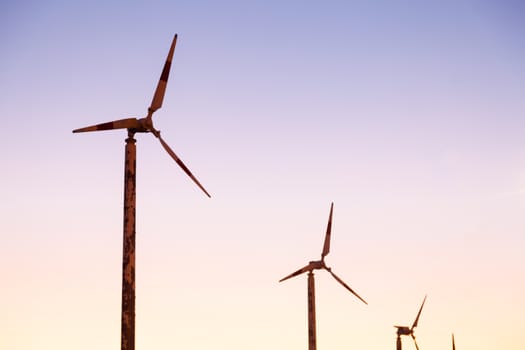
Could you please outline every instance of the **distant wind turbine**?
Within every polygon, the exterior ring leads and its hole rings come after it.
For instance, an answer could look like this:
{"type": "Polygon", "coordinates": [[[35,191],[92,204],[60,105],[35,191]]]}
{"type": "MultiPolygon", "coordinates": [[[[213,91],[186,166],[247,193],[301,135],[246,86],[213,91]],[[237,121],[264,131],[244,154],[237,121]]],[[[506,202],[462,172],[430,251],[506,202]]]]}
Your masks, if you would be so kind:
{"type": "Polygon", "coordinates": [[[393,326],[397,329],[396,350],[402,350],[401,335],[410,335],[414,341],[417,350],[419,350],[419,349],[414,333],[414,329],[417,327],[419,318],[421,314],[424,304],[426,300],[427,296],[425,296],[416,318],[414,322],[410,328],[406,326],[393,326]]]}
{"type": "Polygon", "coordinates": [[[316,350],[316,327],[315,304],[315,296],[314,275],[313,270],[320,269],[327,270],[334,278],[339,283],[363,302],[366,304],[368,303],[355,292],[341,279],[334,273],[332,272],[330,267],[326,266],[324,259],[328,254],[330,249],[331,229],[332,225],[333,203],[331,205],[328,223],[322,252],[321,256],[321,260],[314,261],[310,261],[309,264],[304,267],[281,279],[280,282],[299,275],[305,272],[308,272],[307,286],[308,290],[308,330],[309,350],[316,350]]]}
{"type": "Polygon", "coordinates": [[[146,117],[140,119],[134,118],[122,119],[73,130],[73,133],[120,129],[127,129],[128,136],[126,140],[125,153],[124,198],[124,225],[123,234],[124,238],[123,249],[122,292],[121,335],[121,350],[134,350],[135,346],[135,237],[135,221],[136,149],[134,137],[135,133],[151,133],[158,139],[165,150],[182,169],[209,198],[209,194],[181,160],[165,142],[160,135],[160,131],[154,128],[152,120],[152,114],[162,106],[177,38],[177,34],[175,34],[162,72],[146,117]]]}

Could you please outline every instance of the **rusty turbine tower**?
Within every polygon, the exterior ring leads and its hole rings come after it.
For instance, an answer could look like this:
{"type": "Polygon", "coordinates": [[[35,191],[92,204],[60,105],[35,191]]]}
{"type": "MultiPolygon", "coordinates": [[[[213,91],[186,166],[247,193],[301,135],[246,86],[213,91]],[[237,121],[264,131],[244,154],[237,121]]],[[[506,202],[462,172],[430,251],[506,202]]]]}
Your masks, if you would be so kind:
{"type": "Polygon", "coordinates": [[[296,276],[306,272],[308,272],[307,284],[308,298],[308,350],[316,350],[317,343],[316,340],[316,327],[315,304],[315,287],[313,270],[323,269],[329,272],[336,281],[353,294],[364,303],[367,304],[365,300],[362,298],[354,291],[326,265],[324,261],[330,250],[331,229],[332,225],[333,203],[331,205],[323,249],[321,255],[321,260],[311,261],[304,267],[281,279],[280,282],[296,276]]]}
{"type": "Polygon", "coordinates": [[[162,146],[173,159],[182,169],[209,198],[210,195],[186,166],[162,138],[159,130],[155,129],[153,125],[152,116],[155,111],[161,108],[167,85],[173,54],[178,36],[175,34],[164,66],[150,106],[146,116],[142,118],[126,118],[73,130],[73,133],[119,129],[127,129],[128,136],[126,140],[125,153],[124,198],[123,259],[122,282],[121,342],[121,350],[134,350],[135,346],[135,237],[135,222],[136,148],[134,134],[139,133],[152,133],[160,142],[162,146]]]}

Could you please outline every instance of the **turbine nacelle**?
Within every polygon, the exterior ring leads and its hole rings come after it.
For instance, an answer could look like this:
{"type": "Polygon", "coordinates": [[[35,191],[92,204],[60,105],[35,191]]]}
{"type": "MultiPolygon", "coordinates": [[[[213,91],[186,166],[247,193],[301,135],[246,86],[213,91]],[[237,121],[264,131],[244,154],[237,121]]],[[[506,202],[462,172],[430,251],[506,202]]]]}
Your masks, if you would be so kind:
{"type": "Polygon", "coordinates": [[[308,266],[312,267],[311,268],[311,270],[320,269],[330,269],[325,265],[324,260],[314,261],[310,261],[308,266]]]}
{"type": "Polygon", "coordinates": [[[410,335],[414,332],[409,327],[403,326],[395,326],[393,327],[397,328],[397,335],[410,335]]]}
{"type": "Polygon", "coordinates": [[[148,117],[141,118],[137,120],[139,127],[132,130],[134,131],[139,132],[150,132],[154,134],[160,131],[158,131],[154,128],[152,119],[151,115],[146,116],[148,117]]]}

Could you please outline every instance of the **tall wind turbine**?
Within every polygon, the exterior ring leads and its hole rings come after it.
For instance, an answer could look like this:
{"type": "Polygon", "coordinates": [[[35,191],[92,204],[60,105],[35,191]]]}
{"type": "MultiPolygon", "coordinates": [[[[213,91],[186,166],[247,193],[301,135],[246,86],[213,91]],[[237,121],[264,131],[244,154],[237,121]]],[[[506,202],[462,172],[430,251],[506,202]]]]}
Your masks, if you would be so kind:
{"type": "Polygon", "coordinates": [[[281,279],[279,282],[283,281],[301,274],[308,271],[307,287],[308,291],[308,332],[309,350],[316,350],[316,328],[315,305],[315,296],[314,275],[313,270],[320,269],[327,270],[335,279],[338,282],[358,298],[367,305],[366,301],[355,292],[326,265],[324,259],[328,255],[330,248],[331,228],[332,224],[333,202],[331,205],[328,223],[323,248],[321,255],[321,260],[314,261],[310,261],[309,264],[304,267],[281,279]]]}
{"type": "Polygon", "coordinates": [[[406,326],[393,326],[397,329],[396,350],[402,350],[401,335],[410,335],[414,341],[417,350],[419,350],[419,349],[414,333],[414,329],[417,327],[419,318],[421,314],[424,304],[426,300],[427,296],[425,296],[418,313],[416,318],[414,322],[410,328],[406,326]]]}
{"type": "Polygon", "coordinates": [[[209,198],[209,194],[187,167],[160,136],[160,131],[154,128],[152,120],[153,113],[161,107],[165,93],[173,55],[178,35],[175,34],[157,86],[151,103],[145,118],[132,118],[122,119],[73,130],[74,133],[118,129],[127,129],[128,136],[126,140],[125,153],[124,196],[123,260],[122,283],[121,343],[121,350],[134,350],[135,346],[135,261],[135,221],[136,149],[134,137],[135,133],[151,133],[158,139],[165,150],[182,169],[209,198]]]}

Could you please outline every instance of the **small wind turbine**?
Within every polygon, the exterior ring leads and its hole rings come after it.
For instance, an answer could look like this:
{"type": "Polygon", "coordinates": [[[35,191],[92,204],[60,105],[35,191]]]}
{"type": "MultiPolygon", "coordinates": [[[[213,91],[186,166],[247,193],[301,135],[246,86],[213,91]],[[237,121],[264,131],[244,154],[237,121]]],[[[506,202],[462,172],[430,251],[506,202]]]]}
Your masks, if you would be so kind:
{"type": "Polygon", "coordinates": [[[425,296],[416,318],[413,324],[410,328],[405,326],[393,326],[397,329],[396,350],[402,350],[401,335],[410,335],[414,341],[417,350],[419,350],[419,349],[414,333],[414,329],[417,327],[419,318],[423,308],[427,296],[425,296]]]}
{"type": "Polygon", "coordinates": [[[341,279],[334,273],[332,272],[330,267],[326,266],[324,259],[328,254],[330,249],[331,228],[332,224],[333,202],[331,205],[328,223],[322,252],[321,256],[321,260],[314,261],[310,261],[309,264],[304,267],[281,279],[279,282],[283,281],[301,274],[308,271],[307,289],[308,287],[308,330],[309,350],[316,350],[316,328],[315,305],[315,296],[314,275],[313,270],[320,269],[327,270],[335,279],[338,282],[363,302],[367,304],[365,300],[363,299],[355,292],[341,279]]]}
{"type": "Polygon", "coordinates": [[[118,129],[127,129],[128,135],[125,148],[124,200],[123,259],[122,286],[121,342],[121,350],[134,350],[135,316],[135,221],[136,149],[134,137],[135,133],[152,133],[160,142],[163,147],[174,160],[209,198],[209,194],[185,165],[165,142],[160,135],[160,131],[153,128],[152,116],[155,111],[161,108],[167,84],[173,55],[177,39],[177,34],[175,34],[152,101],[147,113],[146,117],[140,119],[134,118],[122,119],[73,130],[74,133],[118,129]]]}

